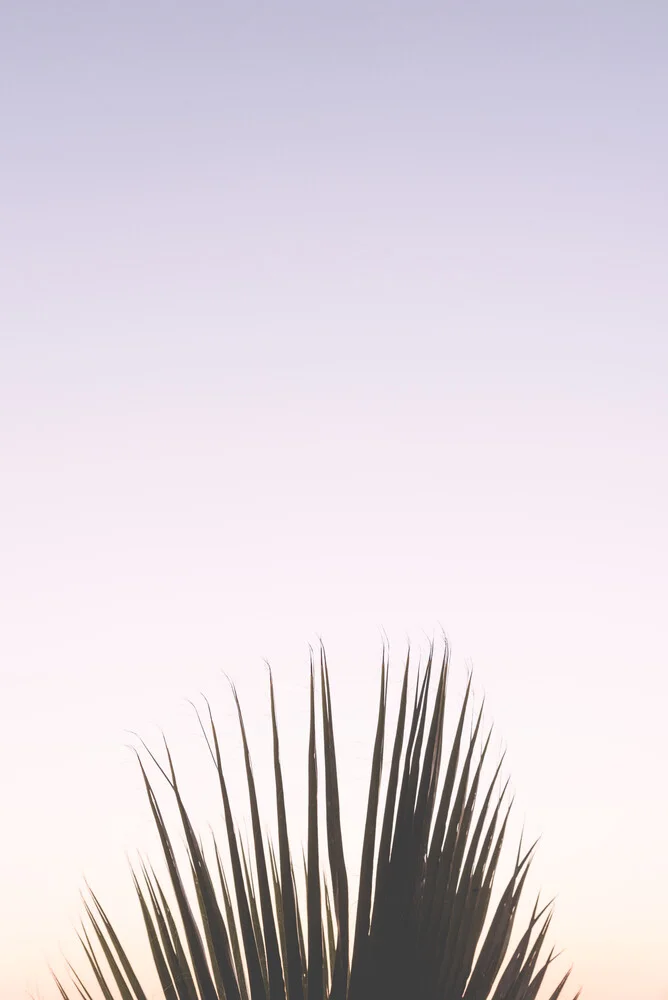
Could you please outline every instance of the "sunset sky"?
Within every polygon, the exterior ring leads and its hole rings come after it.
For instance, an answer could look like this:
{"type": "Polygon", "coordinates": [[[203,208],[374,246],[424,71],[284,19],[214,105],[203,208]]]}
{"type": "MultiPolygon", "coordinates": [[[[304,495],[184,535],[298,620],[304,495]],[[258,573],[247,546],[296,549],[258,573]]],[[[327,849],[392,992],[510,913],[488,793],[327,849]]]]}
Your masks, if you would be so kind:
{"type": "Polygon", "coordinates": [[[228,742],[230,778],[241,764],[226,673],[240,689],[260,776],[269,757],[266,658],[274,669],[296,818],[304,811],[308,648],[322,636],[330,661],[347,833],[353,851],[361,835],[383,636],[390,640],[394,694],[409,637],[417,658],[444,629],[452,645],[455,700],[470,670],[512,777],[518,830],[542,837],[531,885],[558,899],[550,936],[586,1000],[668,999],[668,796],[666,739],[668,563],[668,3],[606,0],[452,3],[96,3],[23,0],[0,11],[0,812],[0,997],[57,996],[47,968],[84,967],[75,935],[85,878],[94,886],[141,965],[145,951],[126,857],[159,855],[127,730],[155,744],[166,731],[203,833],[221,810],[189,700],[208,694],[228,742]]]}

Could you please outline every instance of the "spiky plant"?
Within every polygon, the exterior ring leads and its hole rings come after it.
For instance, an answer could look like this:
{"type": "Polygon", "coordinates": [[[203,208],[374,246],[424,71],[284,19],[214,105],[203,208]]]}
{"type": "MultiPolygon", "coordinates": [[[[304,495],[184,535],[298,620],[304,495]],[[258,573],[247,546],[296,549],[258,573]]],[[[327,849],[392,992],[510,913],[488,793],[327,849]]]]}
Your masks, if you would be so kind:
{"type": "MultiPolygon", "coordinates": [[[[323,757],[316,749],[315,669],[311,663],[308,769],[308,829],[305,901],[300,898],[288,833],[273,685],[269,676],[278,843],[265,846],[248,744],[239,701],[234,690],[244,754],[252,824],[254,860],[247,855],[235,829],[216,727],[208,704],[208,728],[199,720],[217,772],[223,808],[231,871],[226,872],[216,843],[213,862],[207,860],[186,811],[168,746],[166,770],[149,754],[170,786],[179,811],[188,851],[189,872],[180,871],[159,803],[141,757],[139,762],[172,887],[172,902],[154,872],[143,863],[134,884],[157,974],[167,1000],[535,1000],[555,954],[540,958],[552,914],[537,904],[511,952],[511,934],[534,849],[519,850],[508,881],[491,906],[493,885],[506,832],[510,807],[505,801],[507,785],[497,791],[501,763],[488,781],[482,772],[490,741],[482,735],[482,710],[473,718],[469,737],[465,734],[471,684],[469,680],[442,775],[448,648],[439,670],[433,668],[433,648],[409,706],[409,662],[407,658],[382,807],[380,803],[386,731],[387,665],[384,656],[354,923],[350,924],[348,878],[343,846],[329,676],[323,649],[319,658],[323,757]],[[323,763],[329,879],[323,873],[318,826],[318,759],[323,763]],[[184,885],[192,880],[198,916],[184,885]],[[437,675],[435,695],[429,695],[437,675]]],[[[148,1000],[122,944],[94,892],[85,907],[90,930],[82,929],[81,940],[98,988],[105,1000],[148,1000]]],[[[83,1000],[94,1000],[82,978],[72,969],[74,987],[83,1000]]],[[[567,972],[548,1000],[557,1000],[566,985],[567,972]]],[[[55,978],[63,1000],[71,1000],[61,981],[55,978]]]]}

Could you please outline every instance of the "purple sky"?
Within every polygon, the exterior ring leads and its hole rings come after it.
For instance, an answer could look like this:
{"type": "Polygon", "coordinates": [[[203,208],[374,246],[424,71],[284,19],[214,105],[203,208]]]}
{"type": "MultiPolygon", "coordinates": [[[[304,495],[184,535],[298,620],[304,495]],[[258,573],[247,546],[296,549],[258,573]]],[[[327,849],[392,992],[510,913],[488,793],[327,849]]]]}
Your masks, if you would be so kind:
{"type": "MultiPolygon", "coordinates": [[[[668,8],[658,2],[494,3],[285,5],[38,3],[25,0],[0,11],[0,510],[0,783],[4,817],[0,863],[0,996],[18,1000],[28,989],[55,997],[45,966],[77,954],[73,931],[85,874],[128,929],[136,918],[124,852],[152,843],[145,804],[123,730],[166,728],[188,765],[200,748],[183,700],[205,689],[231,720],[221,667],[239,684],[261,744],[266,726],[264,656],[272,660],[286,707],[306,689],[308,642],[322,634],[330,654],[343,760],[355,775],[371,750],[360,738],[374,711],[382,627],[401,661],[408,633],[417,646],[443,625],[452,642],[459,679],[470,663],[507,749],[521,820],[543,837],[535,877],[558,902],[553,935],[590,1000],[666,1000],[668,990],[665,617],[668,594],[668,291],[668,8]]],[[[362,784],[350,781],[350,839],[357,838],[362,784]]],[[[294,729],[294,760],[301,761],[307,728],[300,709],[294,729]]],[[[202,826],[219,815],[214,795],[201,803],[202,826]]]]}

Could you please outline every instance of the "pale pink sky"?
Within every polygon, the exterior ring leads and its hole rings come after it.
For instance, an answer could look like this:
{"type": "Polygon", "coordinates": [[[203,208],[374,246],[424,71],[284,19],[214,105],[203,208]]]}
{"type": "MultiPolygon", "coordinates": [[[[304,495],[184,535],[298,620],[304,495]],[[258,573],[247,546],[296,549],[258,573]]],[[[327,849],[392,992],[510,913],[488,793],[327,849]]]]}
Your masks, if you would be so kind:
{"type": "MultiPolygon", "coordinates": [[[[240,4],[58,4],[25,0],[0,12],[0,469],[0,781],[3,815],[0,860],[0,997],[17,1000],[31,990],[55,997],[45,966],[78,956],[73,930],[85,874],[130,936],[139,927],[124,852],[155,845],[125,730],[167,731],[187,774],[205,757],[184,699],[205,690],[230,726],[234,720],[221,669],[235,679],[246,704],[260,771],[267,724],[265,656],[274,666],[299,815],[308,644],[323,635],[331,662],[351,843],[358,837],[384,627],[399,666],[408,634],[418,646],[443,625],[452,642],[458,687],[470,664],[507,751],[520,822],[543,836],[534,881],[558,899],[552,934],[589,1000],[665,1000],[668,995],[666,707],[668,274],[668,8],[657,2],[483,3],[279,5],[271,11],[240,4]]],[[[220,810],[207,773],[190,781],[203,830],[220,810]]]]}

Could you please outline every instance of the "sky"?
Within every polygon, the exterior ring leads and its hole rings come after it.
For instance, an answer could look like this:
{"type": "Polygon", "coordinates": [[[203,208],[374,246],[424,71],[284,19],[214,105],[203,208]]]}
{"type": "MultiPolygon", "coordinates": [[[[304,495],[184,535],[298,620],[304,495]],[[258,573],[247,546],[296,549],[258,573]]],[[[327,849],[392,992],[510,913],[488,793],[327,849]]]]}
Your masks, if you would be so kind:
{"type": "Polygon", "coordinates": [[[668,595],[668,291],[668,126],[668,7],[658,2],[439,3],[123,4],[24,1],[0,11],[0,789],[0,996],[56,996],[47,967],[83,966],[75,932],[86,878],[143,956],[127,857],[159,856],[127,731],[171,742],[202,831],[221,809],[189,700],[205,691],[224,730],[231,776],[241,765],[227,674],[240,689],[259,775],[269,754],[266,658],[274,671],[295,818],[304,805],[309,643],[325,642],[331,671],[347,836],[353,851],[360,837],[384,634],[390,642],[394,695],[409,638],[416,658],[445,631],[452,645],[454,706],[470,670],[512,777],[518,825],[542,837],[532,878],[557,904],[550,935],[589,1000],[667,1000],[668,977],[665,615],[668,595]]]}

